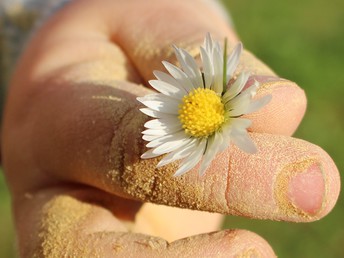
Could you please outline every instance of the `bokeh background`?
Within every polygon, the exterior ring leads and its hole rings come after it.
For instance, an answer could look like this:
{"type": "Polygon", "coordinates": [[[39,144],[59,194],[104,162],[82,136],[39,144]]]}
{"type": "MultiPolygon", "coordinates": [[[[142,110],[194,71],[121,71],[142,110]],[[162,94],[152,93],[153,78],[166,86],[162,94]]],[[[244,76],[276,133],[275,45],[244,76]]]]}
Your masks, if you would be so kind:
{"type": "MultiPolygon", "coordinates": [[[[327,151],[335,161],[339,171],[344,172],[344,36],[344,0],[305,0],[301,1],[293,0],[284,1],[264,0],[257,1],[253,0],[222,0],[230,11],[239,35],[247,48],[271,67],[282,77],[295,81],[306,91],[308,102],[308,109],[304,119],[295,136],[317,144],[327,151]]],[[[282,222],[260,221],[251,220],[235,217],[227,217],[225,227],[243,228],[251,230],[259,234],[269,241],[279,257],[326,258],[344,258],[344,199],[342,194],[336,207],[328,216],[318,222],[303,224],[297,224],[282,222]]]]}
{"type": "MultiPolygon", "coordinates": [[[[295,81],[305,90],[308,98],[308,109],[305,117],[295,136],[309,141],[321,146],[333,157],[340,171],[344,171],[344,77],[344,0],[305,0],[301,1],[293,0],[286,1],[264,0],[221,0],[231,12],[237,30],[246,48],[250,50],[271,67],[282,77],[295,81]]],[[[282,222],[260,221],[252,220],[236,217],[227,217],[224,227],[229,228],[244,228],[258,233],[270,242],[278,256],[282,258],[296,257],[309,258],[344,258],[344,200],[342,194],[334,210],[326,217],[320,221],[306,224],[297,224],[282,222]]],[[[0,174],[0,257],[7,258],[15,257],[15,243],[10,208],[10,197],[1,172],[0,174]]]]}

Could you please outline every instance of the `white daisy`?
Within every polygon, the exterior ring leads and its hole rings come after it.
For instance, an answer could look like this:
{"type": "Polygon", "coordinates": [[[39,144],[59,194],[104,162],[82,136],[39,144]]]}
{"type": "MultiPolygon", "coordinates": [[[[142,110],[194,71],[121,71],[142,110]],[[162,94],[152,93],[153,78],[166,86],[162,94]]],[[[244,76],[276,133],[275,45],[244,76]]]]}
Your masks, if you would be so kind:
{"type": "Polygon", "coordinates": [[[143,125],[147,128],[143,133],[143,139],[149,142],[146,146],[150,149],[140,157],[145,159],[167,154],[158,162],[158,167],[166,165],[177,160],[181,160],[175,176],[182,175],[200,163],[199,175],[203,175],[216,155],[226,149],[232,142],[245,152],[256,153],[256,147],[247,133],[247,128],[251,125],[251,121],[240,116],[256,111],[270,101],[271,95],[253,101],[252,98],[255,94],[258,87],[257,82],[243,91],[243,89],[249,77],[249,73],[241,73],[233,83],[228,84],[238,64],[242,49],[242,43],[237,44],[231,54],[227,57],[226,42],[223,51],[218,42],[213,41],[209,33],[205,39],[204,46],[200,48],[202,63],[202,68],[199,68],[191,55],[182,49],[175,47],[175,54],[181,67],[162,61],[169,74],[159,71],[153,71],[157,79],[149,81],[150,85],[160,93],[139,97],[138,100],[147,107],[140,109],[144,114],[154,118],[143,125]]]}

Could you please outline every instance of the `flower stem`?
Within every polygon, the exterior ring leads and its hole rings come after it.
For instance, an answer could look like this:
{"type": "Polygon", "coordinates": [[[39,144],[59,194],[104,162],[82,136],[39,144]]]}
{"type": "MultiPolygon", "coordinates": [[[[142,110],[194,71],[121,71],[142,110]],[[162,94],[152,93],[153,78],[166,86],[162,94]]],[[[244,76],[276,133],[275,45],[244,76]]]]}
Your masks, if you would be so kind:
{"type": "Polygon", "coordinates": [[[223,62],[223,95],[226,91],[227,81],[227,38],[225,38],[224,41],[224,45],[223,62]]]}

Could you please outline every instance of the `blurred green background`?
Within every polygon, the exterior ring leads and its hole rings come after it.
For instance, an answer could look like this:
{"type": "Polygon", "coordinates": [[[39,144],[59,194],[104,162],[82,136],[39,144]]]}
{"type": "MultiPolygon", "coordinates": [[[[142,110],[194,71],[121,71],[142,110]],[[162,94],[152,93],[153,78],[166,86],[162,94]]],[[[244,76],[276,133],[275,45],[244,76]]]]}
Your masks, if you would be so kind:
{"type": "MultiPolygon", "coordinates": [[[[246,48],[252,52],[270,66],[280,76],[297,82],[306,92],[308,99],[308,109],[305,117],[295,136],[317,144],[327,151],[335,161],[339,171],[344,171],[344,57],[344,1],[340,0],[305,0],[301,1],[293,0],[285,1],[263,0],[258,1],[252,0],[222,0],[230,11],[237,30],[246,48]]],[[[226,227],[247,229],[256,232],[269,241],[278,256],[284,258],[294,257],[311,258],[339,258],[344,257],[344,199],[342,194],[334,210],[326,217],[320,221],[307,224],[295,224],[283,222],[258,221],[229,216],[226,221],[226,227]]]]}
{"type": "MultiPolygon", "coordinates": [[[[233,1],[223,0],[224,4],[230,9],[237,30],[246,48],[250,50],[271,67],[282,77],[295,81],[305,90],[308,98],[308,110],[304,120],[295,136],[319,145],[333,157],[340,171],[344,171],[344,136],[344,103],[343,99],[344,92],[344,0],[307,0],[299,1],[247,0],[233,1]]],[[[284,258],[294,257],[311,258],[339,258],[344,257],[344,200],[342,195],[336,207],[330,215],[320,221],[307,224],[296,224],[281,222],[258,221],[235,217],[228,217],[226,221],[226,227],[248,229],[261,235],[270,242],[278,256],[284,258]]],[[[10,198],[1,172],[0,174],[0,257],[8,258],[15,257],[13,226],[10,213],[10,198]]]]}

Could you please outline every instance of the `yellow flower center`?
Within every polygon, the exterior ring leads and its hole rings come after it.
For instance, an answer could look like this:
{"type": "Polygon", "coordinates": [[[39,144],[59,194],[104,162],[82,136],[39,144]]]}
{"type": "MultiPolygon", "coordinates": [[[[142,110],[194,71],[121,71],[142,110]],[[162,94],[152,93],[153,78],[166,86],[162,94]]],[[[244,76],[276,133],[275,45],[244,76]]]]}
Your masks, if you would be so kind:
{"type": "Polygon", "coordinates": [[[220,97],[213,90],[207,89],[199,88],[194,90],[187,95],[183,97],[183,101],[179,108],[179,118],[186,133],[187,134],[194,137],[207,137],[211,135],[221,127],[225,120],[225,109],[220,97]]]}

